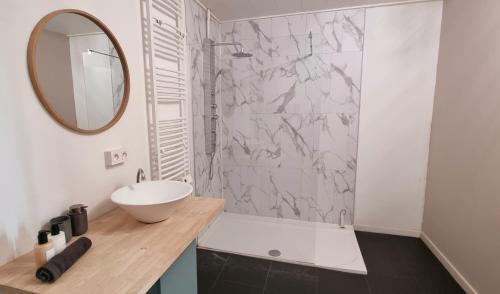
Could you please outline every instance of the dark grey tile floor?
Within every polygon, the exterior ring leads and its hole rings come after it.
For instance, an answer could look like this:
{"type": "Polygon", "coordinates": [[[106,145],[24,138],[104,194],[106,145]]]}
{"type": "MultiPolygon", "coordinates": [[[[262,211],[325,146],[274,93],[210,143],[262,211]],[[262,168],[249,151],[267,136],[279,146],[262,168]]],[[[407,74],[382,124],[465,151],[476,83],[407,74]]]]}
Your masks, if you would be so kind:
{"type": "Polygon", "coordinates": [[[357,275],[315,268],[253,258],[198,249],[198,280],[199,294],[352,294],[446,294],[465,293],[428,249],[420,239],[360,232],[355,232],[368,270],[368,275],[357,275]]]}

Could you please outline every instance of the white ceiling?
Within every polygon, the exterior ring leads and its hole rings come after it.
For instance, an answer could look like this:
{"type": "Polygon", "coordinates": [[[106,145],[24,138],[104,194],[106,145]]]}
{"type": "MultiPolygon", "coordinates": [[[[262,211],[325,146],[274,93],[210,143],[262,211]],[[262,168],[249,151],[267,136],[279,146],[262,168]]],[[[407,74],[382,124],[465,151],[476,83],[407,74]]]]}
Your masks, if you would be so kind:
{"type": "Polygon", "coordinates": [[[212,10],[215,15],[221,20],[233,20],[245,18],[250,18],[275,15],[310,11],[348,7],[396,2],[410,2],[416,0],[199,0],[206,6],[212,10]]]}
{"type": "Polygon", "coordinates": [[[65,13],[56,16],[49,21],[45,26],[44,29],[50,31],[68,36],[82,34],[101,33],[102,31],[95,23],[88,19],[80,15],[72,13],[65,13]]]}

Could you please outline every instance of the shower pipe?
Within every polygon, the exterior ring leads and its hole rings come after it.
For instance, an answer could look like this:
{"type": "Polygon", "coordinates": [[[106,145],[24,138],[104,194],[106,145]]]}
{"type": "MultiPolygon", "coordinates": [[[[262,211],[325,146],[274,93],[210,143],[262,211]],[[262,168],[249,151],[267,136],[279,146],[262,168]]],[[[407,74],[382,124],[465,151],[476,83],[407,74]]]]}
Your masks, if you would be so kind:
{"type": "Polygon", "coordinates": [[[119,57],[114,55],[98,51],[92,49],[88,49],[88,53],[90,54],[93,53],[103,55],[110,57],[111,57],[119,59],[119,57]]]}

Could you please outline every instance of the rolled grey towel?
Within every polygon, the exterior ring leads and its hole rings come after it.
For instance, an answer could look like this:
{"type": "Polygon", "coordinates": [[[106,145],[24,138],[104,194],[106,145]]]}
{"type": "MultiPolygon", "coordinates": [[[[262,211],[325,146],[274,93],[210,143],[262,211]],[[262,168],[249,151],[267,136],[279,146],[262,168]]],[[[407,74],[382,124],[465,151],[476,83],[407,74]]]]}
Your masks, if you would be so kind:
{"type": "Polygon", "coordinates": [[[37,269],[36,273],[36,277],[43,282],[48,282],[50,283],[55,281],[66,271],[84,254],[85,254],[92,244],[91,240],[85,237],[81,237],[47,262],[47,263],[37,269]]]}

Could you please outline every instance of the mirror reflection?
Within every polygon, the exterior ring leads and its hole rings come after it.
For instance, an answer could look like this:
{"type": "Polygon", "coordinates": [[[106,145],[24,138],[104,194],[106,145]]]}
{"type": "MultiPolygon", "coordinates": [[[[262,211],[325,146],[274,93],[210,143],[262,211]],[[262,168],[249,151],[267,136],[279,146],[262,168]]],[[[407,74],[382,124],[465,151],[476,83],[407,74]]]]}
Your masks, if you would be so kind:
{"type": "Polygon", "coordinates": [[[103,127],[110,123],[120,109],[124,94],[124,73],[120,59],[113,43],[103,30],[92,21],[83,16],[72,13],[63,13],[52,18],[45,25],[39,36],[36,46],[36,71],[38,86],[50,107],[68,126],[84,130],[95,130],[103,127]]]}

